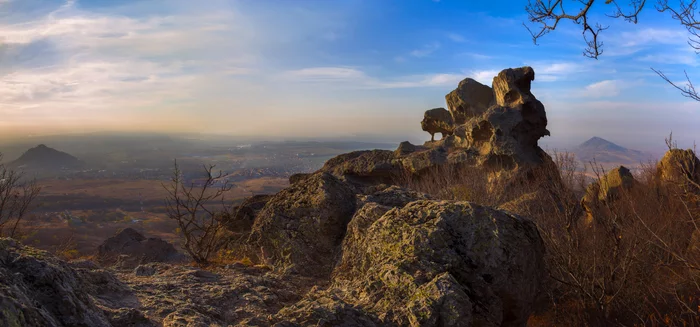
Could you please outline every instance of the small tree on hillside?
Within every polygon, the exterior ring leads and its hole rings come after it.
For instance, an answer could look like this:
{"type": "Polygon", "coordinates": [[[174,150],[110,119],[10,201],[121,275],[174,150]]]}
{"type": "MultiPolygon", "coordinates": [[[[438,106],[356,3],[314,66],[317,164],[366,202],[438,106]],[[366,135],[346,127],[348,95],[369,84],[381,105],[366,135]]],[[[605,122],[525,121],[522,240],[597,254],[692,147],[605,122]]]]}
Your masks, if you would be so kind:
{"type": "MultiPolygon", "coordinates": [[[[524,24],[530,33],[535,44],[540,38],[557,29],[562,21],[570,21],[582,27],[582,33],[586,46],[582,55],[596,59],[603,54],[603,43],[600,39],[601,33],[610,27],[592,20],[591,10],[595,4],[604,3],[609,9],[608,18],[621,19],[636,24],[640,13],[647,7],[652,6],[651,1],[645,0],[627,0],[626,4],[621,5],[617,0],[583,0],[575,1],[553,0],[529,0],[526,9],[529,21],[537,27],[531,28],[524,24]]],[[[669,13],[672,19],[677,20],[689,33],[688,45],[696,51],[700,51],[700,21],[695,15],[700,13],[698,0],[679,0],[670,2],[667,0],[657,0],[654,8],[661,13],[669,13]]],[[[685,73],[686,85],[680,86],[673,82],[661,71],[652,68],[660,77],[680,91],[683,96],[700,102],[700,97],[687,73],[685,73]]]]}
{"type": "MultiPolygon", "coordinates": [[[[16,170],[11,169],[4,164],[0,163],[0,232],[0,236],[15,238],[17,237],[21,221],[26,217],[30,210],[33,202],[39,194],[40,188],[34,180],[27,180],[24,173],[16,170]]],[[[2,161],[2,155],[0,152],[0,162],[2,161]]]]}
{"type": "Polygon", "coordinates": [[[228,239],[225,235],[225,228],[220,219],[221,215],[227,215],[229,210],[225,200],[225,194],[233,187],[227,181],[216,186],[222,176],[221,172],[215,175],[213,173],[214,165],[205,166],[205,179],[202,185],[196,185],[193,181],[187,185],[176,161],[170,185],[162,185],[168,193],[166,200],[167,217],[177,222],[179,231],[184,239],[184,248],[193,259],[199,264],[207,264],[215,253],[227,244],[228,239]]]}

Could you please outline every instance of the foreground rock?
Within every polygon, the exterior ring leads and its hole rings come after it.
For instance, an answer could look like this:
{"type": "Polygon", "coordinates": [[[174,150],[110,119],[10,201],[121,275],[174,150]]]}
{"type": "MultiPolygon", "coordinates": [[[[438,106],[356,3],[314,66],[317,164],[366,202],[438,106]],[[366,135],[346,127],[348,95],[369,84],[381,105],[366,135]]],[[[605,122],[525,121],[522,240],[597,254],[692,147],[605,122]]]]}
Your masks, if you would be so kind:
{"type": "Polygon", "coordinates": [[[334,273],[335,286],[354,295],[355,303],[381,319],[385,323],[393,325],[430,326],[523,326],[531,313],[545,277],[543,263],[544,247],[535,225],[529,220],[500,211],[466,202],[433,201],[423,200],[413,202],[400,209],[389,210],[365,229],[350,229],[348,237],[356,240],[343,248],[343,258],[334,273]]]}
{"type": "Polygon", "coordinates": [[[323,276],[329,274],[347,225],[355,209],[355,195],[350,187],[328,173],[318,173],[293,185],[273,196],[257,216],[249,241],[261,249],[261,260],[283,273],[297,273],[309,276],[323,276]]]}
{"type": "MultiPolygon", "coordinates": [[[[112,326],[109,315],[102,309],[95,296],[100,296],[96,292],[99,285],[89,284],[101,278],[91,278],[77,271],[67,263],[58,259],[46,252],[29,247],[23,246],[11,239],[0,239],[0,325],[12,327],[31,326],[66,326],[87,327],[112,326]]],[[[103,286],[119,288],[119,282],[111,280],[108,275],[103,286]]]]}
{"type": "Polygon", "coordinates": [[[108,265],[119,263],[121,266],[133,268],[142,263],[155,262],[176,262],[184,260],[185,256],[177,251],[172,244],[158,238],[146,238],[135,230],[131,228],[126,228],[113,237],[109,238],[98,247],[98,257],[101,263],[108,265]]]}

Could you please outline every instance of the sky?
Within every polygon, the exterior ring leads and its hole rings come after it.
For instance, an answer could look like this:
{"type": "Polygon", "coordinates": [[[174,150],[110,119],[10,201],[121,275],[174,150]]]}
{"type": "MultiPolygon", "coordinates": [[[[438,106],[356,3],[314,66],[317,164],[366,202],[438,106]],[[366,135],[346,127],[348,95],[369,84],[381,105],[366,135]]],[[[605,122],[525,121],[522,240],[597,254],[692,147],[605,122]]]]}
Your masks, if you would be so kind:
{"type": "Polygon", "coordinates": [[[565,147],[597,135],[627,147],[641,149],[662,147],[670,131],[682,146],[692,146],[700,119],[700,104],[683,97],[649,68],[662,69],[672,80],[683,81],[683,70],[700,81],[699,57],[687,43],[687,32],[667,14],[645,9],[637,25],[603,17],[613,9],[599,0],[592,14],[611,27],[602,34],[605,53],[597,60],[582,57],[585,44],[578,26],[566,22],[535,45],[524,25],[526,0],[467,1],[463,0],[79,0],[0,0],[0,138],[18,138],[34,135],[111,131],[190,132],[286,138],[362,138],[378,141],[426,141],[430,136],[419,128],[426,109],[447,106],[443,97],[467,76],[488,85],[501,69],[529,65],[537,72],[532,92],[545,104],[552,136],[542,140],[546,146],[565,147]]]}

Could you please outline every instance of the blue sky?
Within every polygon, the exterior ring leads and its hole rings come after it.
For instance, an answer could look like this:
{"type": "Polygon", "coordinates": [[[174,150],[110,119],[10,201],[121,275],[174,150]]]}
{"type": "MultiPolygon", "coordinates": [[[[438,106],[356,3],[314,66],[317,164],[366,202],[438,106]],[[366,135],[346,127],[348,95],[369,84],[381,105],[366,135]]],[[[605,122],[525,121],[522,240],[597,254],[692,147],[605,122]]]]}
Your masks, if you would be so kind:
{"type": "Polygon", "coordinates": [[[581,56],[585,45],[577,26],[565,24],[535,45],[523,25],[527,1],[401,0],[219,0],[197,1],[171,0],[0,0],[0,129],[3,136],[101,131],[180,131],[280,137],[368,137],[377,140],[427,140],[419,125],[424,110],[445,105],[443,97],[467,76],[488,84],[501,69],[529,65],[537,72],[532,92],[546,105],[552,137],[543,139],[545,144],[557,148],[579,143],[594,135],[634,148],[659,148],[671,130],[683,146],[691,146],[700,118],[700,105],[684,98],[649,69],[662,69],[674,80],[682,81],[683,69],[700,80],[699,59],[687,44],[687,32],[674,21],[649,7],[636,25],[601,17],[612,9],[601,0],[594,14],[612,27],[602,35],[606,51],[599,61],[581,56]]]}

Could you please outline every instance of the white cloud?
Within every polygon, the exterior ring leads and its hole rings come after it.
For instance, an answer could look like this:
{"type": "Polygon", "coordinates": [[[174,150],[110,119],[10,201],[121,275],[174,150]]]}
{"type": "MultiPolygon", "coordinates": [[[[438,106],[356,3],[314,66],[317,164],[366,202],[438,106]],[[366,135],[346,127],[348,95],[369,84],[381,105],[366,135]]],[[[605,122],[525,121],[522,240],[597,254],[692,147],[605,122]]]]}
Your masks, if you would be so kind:
{"type": "Polygon", "coordinates": [[[485,70],[481,71],[475,71],[470,73],[469,76],[470,77],[475,80],[483,84],[487,85],[491,85],[493,81],[493,78],[498,75],[499,71],[497,70],[485,70]]]}

